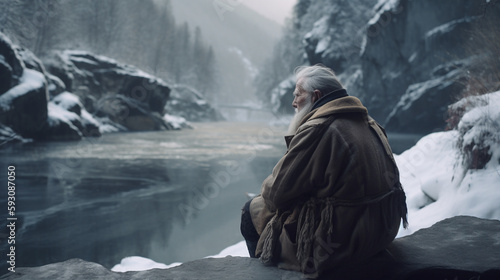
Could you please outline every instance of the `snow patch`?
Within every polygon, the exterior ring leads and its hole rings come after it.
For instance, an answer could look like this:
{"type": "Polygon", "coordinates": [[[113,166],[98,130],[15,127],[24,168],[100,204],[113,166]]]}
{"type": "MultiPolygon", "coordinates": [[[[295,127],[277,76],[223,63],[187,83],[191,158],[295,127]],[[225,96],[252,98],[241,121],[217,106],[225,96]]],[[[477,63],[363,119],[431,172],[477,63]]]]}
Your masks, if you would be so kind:
{"type": "MultiPolygon", "coordinates": [[[[162,263],[158,263],[150,259],[142,257],[134,256],[130,256],[122,259],[120,263],[112,267],[111,270],[115,272],[141,271],[157,268],[162,269],[166,269],[179,266],[183,263],[177,262],[167,265],[162,263]]],[[[218,254],[205,257],[208,258],[223,258],[228,256],[239,257],[249,257],[249,254],[246,245],[245,241],[241,241],[224,249],[218,254]]]]}
{"type": "Polygon", "coordinates": [[[170,265],[166,265],[162,263],[159,263],[147,258],[136,256],[127,257],[122,259],[120,263],[112,267],[110,271],[118,272],[137,271],[141,271],[158,268],[161,269],[165,269],[181,265],[181,263],[174,263],[170,265]]]}
{"type": "Polygon", "coordinates": [[[191,128],[191,126],[184,117],[177,116],[166,114],[163,117],[164,120],[171,125],[174,129],[191,128]]]}
{"type": "Polygon", "coordinates": [[[304,40],[307,41],[317,41],[315,52],[316,54],[320,54],[327,50],[331,43],[331,36],[328,35],[330,15],[325,15],[314,23],[312,30],[306,34],[305,33],[304,40]]]}
{"type": "Polygon", "coordinates": [[[69,92],[64,92],[58,95],[59,96],[54,97],[52,101],[59,106],[67,110],[75,106],[79,106],[79,107],[83,108],[83,106],[80,101],[79,97],[69,92]]]}
{"type": "Polygon", "coordinates": [[[72,112],[67,111],[67,110],[51,101],[51,102],[48,103],[48,122],[49,126],[54,127],[56,126],[61,122],[67,123],[70,127],[77,131],[79,131],[79,129],[72,124],[72,122],[76,122],[80,120],[80,117],[76,114],[72,112]]]}
{"type": "Polygon", "coordinates": [[[13,100],[27,93],[44,87],[45,82],[45,78],[43,74],[37,71],[29,69],[24,69],[23,74],[18,85],[10,89],[6,92],[0,96],[0,108],[6,111],[10,109],[11,104],[13,100]]]}
{"type": "Polygon", "coordinates": [[[449,33],[451,31],[456,28],[456,26],[462,23],[468,23],[473,21],[477,19],[479,17],[467,17],[455,20],[454,20],[444,24],[438,26],[432,29],[427,32],[426,33],[424,37],[426,41],[430,39],[430,38],[439,37],[443,34],[449,33]]]}
{"type": "Polygon", "coordinates": [[[376,11],[375,15],[368,21],[368,26],[370,26],[376,24],[379,20],[381,16],[382,15],[386,12],[398,13],[398,7],[400,0],[379,0],[377,4],[374,6],[374,10],[376,11]]]}
{"type": "Polygon", "coordinates": [[[246,243],[245,241],[241,241],[224,249],[218,254],[211,256],[205,257],[208,258],[223,258],[228,256],[239,257],[249,257],[248,249],[247,248],[246,243]]]}
{"type": "Polygon", "coordinates": [[[78,96],[72,93],[68,92],[64,92],[53,98],[52,102],[62,108],[68,111],[73,108],[78,107],[80,110],[80,115],[81,121],[83,125],[93,125],[96,127],[100,127],[101,123],[94,118],[94,116],[87,111],[81,102],[78,96]]]}

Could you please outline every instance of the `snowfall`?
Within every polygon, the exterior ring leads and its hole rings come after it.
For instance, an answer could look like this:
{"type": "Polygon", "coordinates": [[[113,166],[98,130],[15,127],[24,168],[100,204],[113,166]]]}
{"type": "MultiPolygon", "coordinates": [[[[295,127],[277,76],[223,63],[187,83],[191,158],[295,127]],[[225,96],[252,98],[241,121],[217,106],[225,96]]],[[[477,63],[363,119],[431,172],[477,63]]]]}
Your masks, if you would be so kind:
{"type": "MultiPolygon", "coordinates": [[[[400,170],[400,178],[407,196],[408,216],[410,225],[408,229],[401,228],[397,238],[411,234],[420,229],[429,227],[439,221],[453,216],[466,215],[487,219],[500,219],[500,91],[488,94],[464,99],[450,106],[461,109],[464,113],[456,129],[448,131],[433,133],[422,138],[413,147],[399,155],[394,155],[400,170]],[[467,161],[462,152],[464,147],[487,148],[491,157],[483,169],[469,169],[465,166],[467,161]]],[[[159,268],[165,269],[177,266],[182,263],[163,264],[144,257],[133,256],[122,259],[121,263],[114,266],[111,270],[116,272],[137,271],[159,268]]],[[[223,250],[218,254],[206,258],[219,258],[227,256],[249,257],[244,240],[223,250]]]]}

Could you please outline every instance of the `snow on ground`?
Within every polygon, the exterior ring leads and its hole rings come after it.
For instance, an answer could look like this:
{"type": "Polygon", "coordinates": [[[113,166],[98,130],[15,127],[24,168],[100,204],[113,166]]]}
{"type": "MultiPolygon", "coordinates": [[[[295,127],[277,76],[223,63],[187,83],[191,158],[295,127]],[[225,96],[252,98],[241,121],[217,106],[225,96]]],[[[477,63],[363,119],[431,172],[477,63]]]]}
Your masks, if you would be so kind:
{"type": "Polygon", "coordinates": [[[174,263],[170,265],[166,265],[161,263],[156,262],[147,258],[136,256],[130,256],[132,257],[127,257],[121,260],[120,264],[118,264],[112,267],[111,270],[117,272],[137,271],[141,271],[158,268],[161,269],[165,269],[177,266],[182,263],[174,263]]]}
{"type": "MultiPolygon", "coordinates": [[[[157,268],[166,269],[179,266],[183,263],[177,262],[167,265],[150,260],[151,259],[135,256],[123,258],[120,263],[112,267],[111,270],[116,272],[139,271],[147,270],[157,268]]],[[[226,248],[216,255],[208,256],[205,258],[223,258],[227,256],[244,257],[249,257],[245,241],[241,241],[238,243],[233,245],[226,248]]]]}
{"type": "MultiPolygon", "coordinates": [[[[500,219],[500,91],[493,93],[460,101],[452,106],[465,108],[465,112],[458,126],[458,130],[434,133],[425,136],[413,147],[399,155],[394,155],[400,170],[400,177],[406,193],[409,212],[408,216],[410,225],[407,230],[400,230],[398,237],[409,235],[420,229],[429,227],[441,220],[458,215],[468,215],[486,219],[500,219]],[[463,166],[463,154],[460,149],[470,144],[479,142],[489,145],[489,152],[492,156],[484,169],[468,169],[463,166]],[[463,107],[464,103],[474,105],[463,107]]],[[[113,271],[127,271],[139,268],[143,270],[150,269],[152,261],[144,258],[136,259],[125,258],[120,265],[114,266],[113,271]],[[128,260],[138,260],[129,263],[128,260]]],[[[223,250],[210,258],[221,258],[229,255],[233,256],[248,257],[245,241],[242,241],[223,250]]],[[[181,263],[175,263],[161,268],[173,267],[181,263]]]]}
{"type": "Polygon", "coordinates": [[[450,107],[455,108],[461,107],[466,111],[460,120],[457,130],[430,134],[420,140],[414,147],[395,157],[400,169],[402,183],[406,191],[410,226],[408,230],[400,231],[399,236],[409,235],[419,229],[428,227],[443,219],[459,215],[468,215],[488,219],[500,219],[500,109],[500,91],[489,94],[463,99],[450,107]],[[468,169],[465,163],[464,150],[488,147],[491,157],[483,169],[468,169]]]}
{"type": "Polygon", "coordinates": [[[409,228],[399,232],[398,237],[411,234],[419,229],[429,227],[435,223],[449,217],[461,215],[468,215],[488,219],[500,219],[500,190],[500,170],[498,162],[489,166],[489,168],[477,170],[464,170],[460,163],[460,155],[455,145],[458,137],[457,131],[450,131],[431,134],[421,139],[414,147],[395,157],[401,172],[401,181],[404,187],[407,198],[409,228]]]}

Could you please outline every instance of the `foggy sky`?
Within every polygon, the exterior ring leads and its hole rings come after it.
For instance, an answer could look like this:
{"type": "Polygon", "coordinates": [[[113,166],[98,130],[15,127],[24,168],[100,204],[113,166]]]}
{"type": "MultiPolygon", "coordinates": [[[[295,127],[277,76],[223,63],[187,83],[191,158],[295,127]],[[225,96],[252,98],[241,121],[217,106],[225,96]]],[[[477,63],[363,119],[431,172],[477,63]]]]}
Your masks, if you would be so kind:
{"type": "Polygon", "coordinates": [[[243,4],[248,7],[254,10],[264,16],[270,19],[275,21],[283,26],[285,18],[292,16],[291,15],[292,9],[295,4],[298,0],[238,0],[243,4]]]}

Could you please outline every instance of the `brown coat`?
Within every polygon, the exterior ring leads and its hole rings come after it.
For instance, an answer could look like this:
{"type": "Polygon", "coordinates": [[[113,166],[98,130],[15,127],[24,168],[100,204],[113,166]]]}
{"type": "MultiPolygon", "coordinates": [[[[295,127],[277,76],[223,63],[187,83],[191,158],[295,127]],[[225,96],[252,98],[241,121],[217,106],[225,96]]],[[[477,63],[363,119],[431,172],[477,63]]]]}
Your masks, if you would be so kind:
{"type": "Polygon", "coordinates": [[[399,174],[384,132],[375,121],[368,116],[367,110],[357,98],[348,96],[331,101],[306,115],[295,135],[286,137],[288,149],[286,153],[274,168],[272,173],[263,183],[261,193],[252,203],[250,208],[253,222],[260,236],[256,253],[264,263],[277,263],[281,268],[302,271],[307,277],[316,277],[324,271],[343,265],[360,262],[383,250],[396,237],[402,217],[406,218],[406,207],[404,193],[399,182],[399,174]]]}

